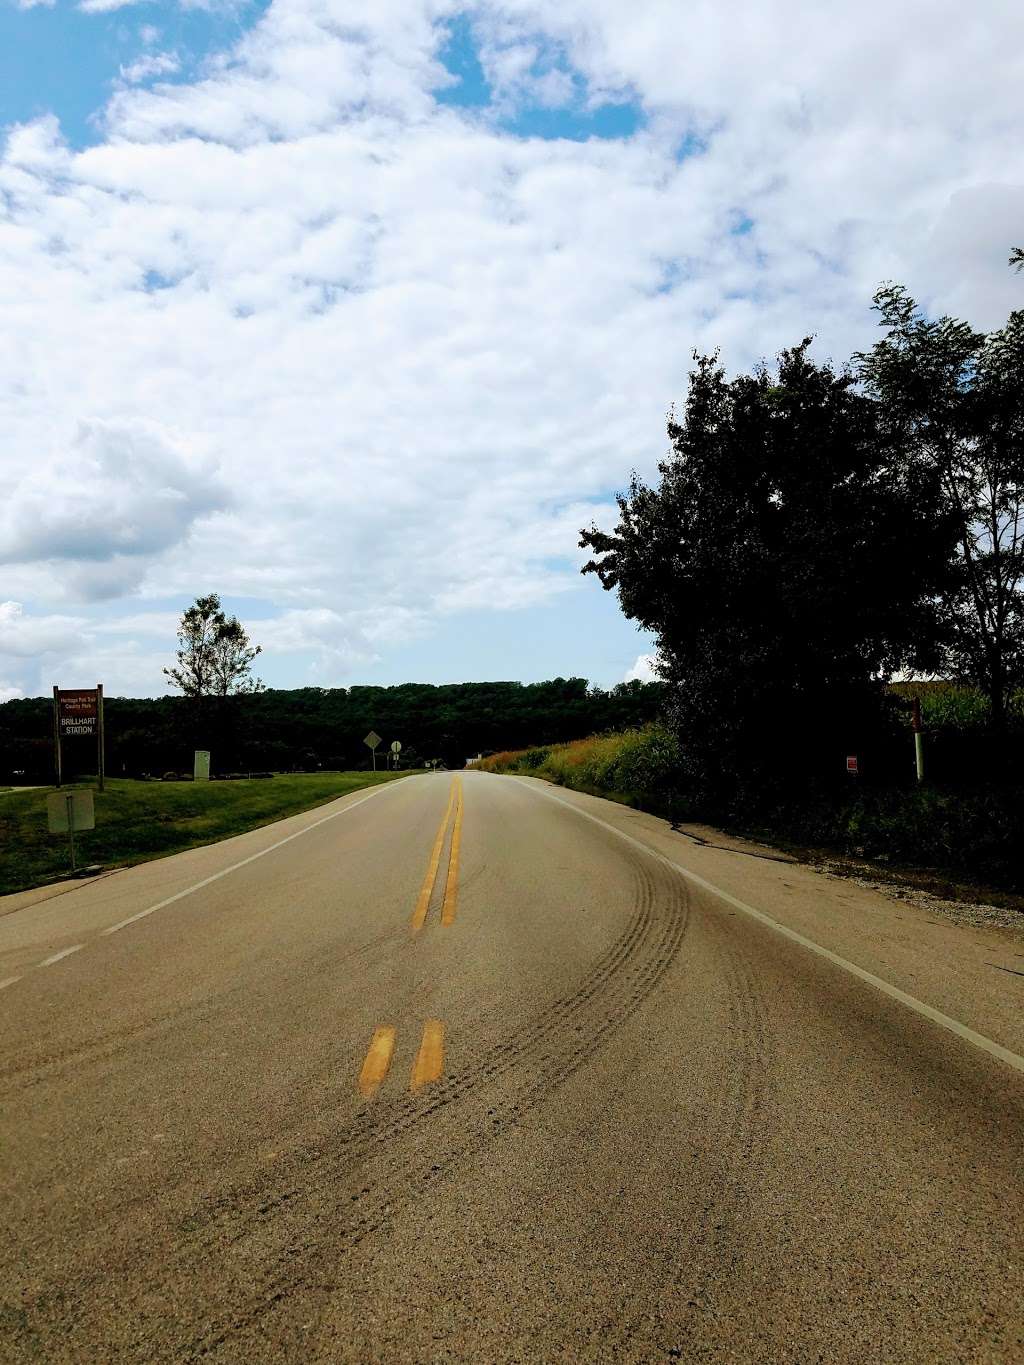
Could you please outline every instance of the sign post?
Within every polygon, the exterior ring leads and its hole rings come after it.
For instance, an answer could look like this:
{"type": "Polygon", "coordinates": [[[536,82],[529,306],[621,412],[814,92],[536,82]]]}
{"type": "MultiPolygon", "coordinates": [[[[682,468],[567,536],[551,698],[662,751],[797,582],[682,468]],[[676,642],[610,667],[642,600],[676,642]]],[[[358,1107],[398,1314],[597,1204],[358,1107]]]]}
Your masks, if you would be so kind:
{"type": "Polygon", "coordinates": [[[105,739],[103,685],[97,683],[97,756],[98,790],[103,793],[105,785],[105,739]]]}
{"type": "Polygon", "coordinates": [[[391,761],[391,766],[396,769],[399,767],[399,758],[402,748],[402,743],[398,740],[394,740],[389,748],[392,756],[391,761]]]}
{"type": "Polygon", "coordinates": [[[60,708],[58,687],[53,685],[53,725],[56,787],[60,789],[62,785],[62,760],[61,737],[59,715],[60,708]]]}
{"type": "Polygon", "coordinates": [[[373,770],[376,771],[376,750],[381,742],[381,737],[376,732],[372,730],[364,738],[364,742],[371,750],[373,761],[373,770]]]}
{"type": "Polygon", "coordinates": [[[102,683],[92,689],[63,689],[53,686],[54,704],[54,728],[56,787],[61,788],[63,775],[62,748],[63,740],[69,738],[96,738],[98,789],[103,792],[105,780],[105,741],[103,691],[102,683]]]}
{"type": "Polygon", "coordinates": [[[923,741],[920,697],[914,697],[912,704],[912,729],[914,734],[915,752],[916,776],[919,783],[924,781],[924,764],[923,741]]]}

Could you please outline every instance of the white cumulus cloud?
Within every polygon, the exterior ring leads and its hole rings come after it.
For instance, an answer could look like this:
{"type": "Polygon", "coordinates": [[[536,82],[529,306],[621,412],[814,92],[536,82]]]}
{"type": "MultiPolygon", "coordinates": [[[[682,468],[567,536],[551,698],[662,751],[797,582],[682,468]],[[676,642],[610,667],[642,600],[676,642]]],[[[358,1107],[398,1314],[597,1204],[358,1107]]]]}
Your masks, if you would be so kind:
{"type": "MultiPolygon", "coordinates": [[[[379,622],[401,622],[404,641],[459,613],[570,603],[579,565],[575,528],[611,517],[609,498],[634,466],[650,475],[664,448],[664,410],[681,395],[691,348],[722,346],[729,367],[745,366],[814,330],[819,350],[841,358],[873,336],[868,297],[880,279],[901,278],[928,303],[993,326],[1024,301],[1024,280],[1005,269],[1007,251],[1023,238],[1024,161],[1018,123],[1024,10],[1007,0],[970,12],[945,0],[827,8],[787,0],[743,0],[734,7],[669,0],[477,0],[470,17],[501,105],[634,98],[646,121],[628,140],[548,141],[503,132],[499,111],[461,111],[436,101],[447,77],[438,59],[456,0],[275,0],[253,28],[192,80],[146,87],[166,53],[141,58],[108,103],[100,144],[72,151],[52,117],[9,130],[0,166],[0,478],[0,551],[6,594],[30,603],[47,631],[85,603],[131,596],[133,611],[211,590],[268,604],[259,625],[268,650],[300,659],[305,678],[341,681],[393,648],[379,622]]],[[[97,629],[76,662],[160,691],[159,666],[143,636],[115,641],[97,629]]]]}
{"type": "Polygon", "coordinates": [[[72,436],[15,473],[0,511],[0,563],[68,562],[78,566],[81,597],[118,596],[134,587],[154,558],[186,541],[196,520],[226,508],[230,497],[208,461],[154,422],[136,418],[81,420],[72,436]]]}
{"type": "Polygon", "coordinates": [[[128,84],[136,84],[156,77],[174,74],[180,70],[180,58],[174,52],[154,52],[142,54],[129,64],[120,66],[120,79],[128,84]]]}
{"type": "Polygon", "coordinates": [[[656,670],[657,656],[652,654],[640,654],[634,664],[621,680],[627,682],[636,680],[644,682],[656,680],[658,676],[656,670]]]}

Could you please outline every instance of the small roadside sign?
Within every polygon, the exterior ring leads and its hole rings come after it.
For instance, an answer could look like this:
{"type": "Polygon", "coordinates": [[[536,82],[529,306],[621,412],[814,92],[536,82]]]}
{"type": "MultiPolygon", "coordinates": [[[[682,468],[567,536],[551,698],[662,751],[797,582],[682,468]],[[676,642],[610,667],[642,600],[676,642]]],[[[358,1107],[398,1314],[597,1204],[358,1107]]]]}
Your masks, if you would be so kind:
{"type": "Polygon", "coordinates": [[[364,744],[368,746],[371,750],[373,762],[373,770],[376,771],[376,750],[381,742],[381,737],[372,729],[364,738],[364,744]]]}
{"type": "Polygon", "coordinates": [[[859,772],[858,757],[855,755],[849,755],[846,759],[846,770],[848,774],[857,776],[859,772]]]}
{"type": "Polygon", "coordinates": [[[75,832],[95,829],[93,791],[58,791],[47,797],[48,828],[50,833],[65,833],[69,834],[71,865],[72,873],[77,870],[74,837],[75,832]]]}
{"type": "Polygon", "coordinates": [[[390,746],[391,752],[397,754],[401,752],[402,748],[402,743],[398,740],[394,740],[390,746]]]}
{"type": "Polygon", "coordinates": [[[61,791],[47,796],[48,827],[50,833],[65,833],[95,829],[93,792],[89,791],[61,791]]]}

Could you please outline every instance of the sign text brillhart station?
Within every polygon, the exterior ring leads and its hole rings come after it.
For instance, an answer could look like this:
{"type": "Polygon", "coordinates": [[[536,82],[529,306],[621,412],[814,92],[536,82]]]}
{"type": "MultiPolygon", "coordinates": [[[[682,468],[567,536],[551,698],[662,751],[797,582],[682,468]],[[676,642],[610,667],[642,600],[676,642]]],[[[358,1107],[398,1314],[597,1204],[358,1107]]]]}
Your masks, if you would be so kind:
{"type": "Polygon", "coordinates": [[[63,738],[94,737],[97,733],[99,722],[99,700],[98,689],[79,689],[57,691],[59,735],[63,738]]]}

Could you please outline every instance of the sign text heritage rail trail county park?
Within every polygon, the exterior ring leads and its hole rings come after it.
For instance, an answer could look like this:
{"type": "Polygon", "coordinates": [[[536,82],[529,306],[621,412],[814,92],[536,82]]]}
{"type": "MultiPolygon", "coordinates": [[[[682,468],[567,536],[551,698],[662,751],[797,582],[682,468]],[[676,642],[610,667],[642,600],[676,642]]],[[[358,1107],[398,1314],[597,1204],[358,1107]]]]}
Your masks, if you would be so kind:
{"type": "Polygon", "coordinates": [[[99,700],[98,689],[80,689],[76,690],[57,690],[57,698],[59,731],[62,738],[92,737],[96,735],[99,721],[99,700]]]}

